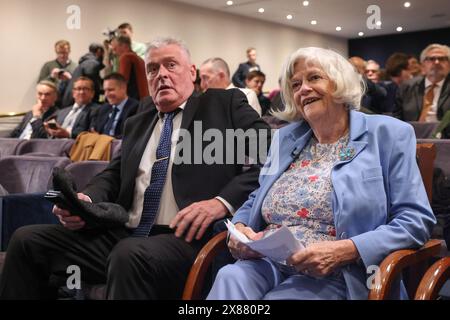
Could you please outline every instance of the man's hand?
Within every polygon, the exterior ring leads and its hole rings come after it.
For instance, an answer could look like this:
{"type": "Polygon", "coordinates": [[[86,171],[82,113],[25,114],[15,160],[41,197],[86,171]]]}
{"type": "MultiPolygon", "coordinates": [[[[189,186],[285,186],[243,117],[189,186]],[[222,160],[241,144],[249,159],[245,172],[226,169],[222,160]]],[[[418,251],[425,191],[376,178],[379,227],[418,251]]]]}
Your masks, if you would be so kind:
{"type": "Polygon", "coordinates": [[[50,76],[51,78],[55,79],[55,80],[59,78],[59,74],[60,70],[59,68],[56,68],[52,69],[50,76]]]}
{"type": "Polygon", "coordinates": [[[44,128],[49,135],[58,138],[70,138],[70,135],[68,131],[60,126],[59,124],[55,123],[57,127],[56,129],[53,129],[49,127],[48,122],[44,122],[44,128]]]}
{"type": "Polygon", "coordinates": [[[177,214],[172,220],[170,224],[170,228],[176,228],[175,237],[181,237],[189,227],[189,230],[185,238],[186,242],[191,242],[194,237],[199,241],[208,227],[212,222],[225,216],[228,210],[222,202],[216,199],[211,199],[194,203],[180,211],[177,214]]]}
{"type": "MultiPolygon", "coordinates": [[[[73,215],[68,211],[60,208],[55,205],[53,208],[52,212],[58,217],[62,225],[66,228],[73,231],[78,230],[84,227],[86,222],[82,220],[79,216],[73,215]]],[[[82,193],[77,193],[79,199],[88,202],[92,202],[90,198],[86,195],[82,193]]]]}
{"type": "Polygon", "coordinates": [[[71,72],[65,71],[60,75],[59,79],[60,78],[62,80],[70,80],[72,77],[73,76],[69,73],[71,72]]]}
{"type": "Polygon", "coordinates": [[[343,265],[356,261],[359,256],[357,249],[352,240],[340,240],[338,241],[325,241],[312,244],[306,248],[295,253],[286,260],[287,264],[294,266],[296,270],[305,274],[315,277],[323,277],[328,275],[337,268],[343,265]]]}
{"type": "MultiPolygon", "coordinates": [[[[228,245],[230,252],[237,261],[238,259],[245,260],[262,258],[264,256],[259,253],[253,250],[243,243],[238,240],[232,235],[231,235],[229,240],[228,245]]],[[[263,236],[263,232],[255,233],[250,227],[246,227],[243,223],[236,223],[235,228],[246,236],[251,240],[255,241],[261,239],[263,236]]]]}
{"type": "Polygon", "coordinates": [[[41,102],[40,101],[33,105],[32,110],[32,114],[34,118],[40,118],[42,116],[43,112],[43,110],[41,102]]]}

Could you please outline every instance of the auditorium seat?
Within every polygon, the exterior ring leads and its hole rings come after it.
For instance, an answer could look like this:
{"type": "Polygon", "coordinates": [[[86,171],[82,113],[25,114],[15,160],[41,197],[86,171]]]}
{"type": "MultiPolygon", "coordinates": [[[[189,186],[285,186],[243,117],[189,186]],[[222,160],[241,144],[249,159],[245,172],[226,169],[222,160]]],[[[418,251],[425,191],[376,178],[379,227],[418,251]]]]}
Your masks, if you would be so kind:
{"type": "Polygon", "coordinates": [[[0,138],[0,159],[1,159],[6,156],[13,155],[15,155],[19,146],[27,140],[12,138],[0,138]]]}
{"type": "Polygon", "coordinates": [[[432,135],[439,125],[439,122],[426,122],[410,121],[412,122],[408,122],[413,126],[416,136],[416,139],[428,139],[432,137],[432,135]]]}
{"type": "Polygon", "coordinates": [[[24,193],[43,192],[47,191],[48,185],[52,170],[55,167],[65,168],[70,163],[70,159],[66,157],[51,157],[29,156],[26,155],[22,156],[10,156],[0,159],[0,183],[10,194],[19,193],[24,193]]]}
{"type": "Polygon", "coordinates": [[[16,155],[24,155],[51,156],[68,156],[70,149],[74,142],[74,139],[31,139],[25,141],[17,148],[16,155]]]}
{"type": "Polygon", "coordinates": [[[112,141],[111,148],[111,159],[113,159],[118,155],[119,155],[121,151],[121,147],[122,141],[121,139],[115,139],[112,141]]]}
{"type": "Polygon", "coordinates": [[[65,168],[72,176],[77,187],[78,192],[79,191],[83,190],[90,180],[97,174],[104,170],[108,165],[109,161],[83,161],[71,163],[65,168]]]}

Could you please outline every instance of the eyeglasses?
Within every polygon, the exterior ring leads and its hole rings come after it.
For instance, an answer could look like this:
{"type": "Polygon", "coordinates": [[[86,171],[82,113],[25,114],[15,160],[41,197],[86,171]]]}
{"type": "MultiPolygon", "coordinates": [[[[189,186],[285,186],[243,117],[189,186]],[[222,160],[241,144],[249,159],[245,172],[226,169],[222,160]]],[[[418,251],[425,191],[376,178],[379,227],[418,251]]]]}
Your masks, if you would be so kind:
{"type": "Polygon", "coordinates": [[[449,58],[446,56],[432,56],[430,57],[425,57],[425,59],[424,60],[428,62],[436,62],[434,61],[438,60],[438,62],[445,62],[449,61],[449,58]]]}
{"type": "Polygon", "coordinates": [[[76,87],[78,88],[73,88],[74,91],[91,91],[91,88],[85,87],[76,87]]]}

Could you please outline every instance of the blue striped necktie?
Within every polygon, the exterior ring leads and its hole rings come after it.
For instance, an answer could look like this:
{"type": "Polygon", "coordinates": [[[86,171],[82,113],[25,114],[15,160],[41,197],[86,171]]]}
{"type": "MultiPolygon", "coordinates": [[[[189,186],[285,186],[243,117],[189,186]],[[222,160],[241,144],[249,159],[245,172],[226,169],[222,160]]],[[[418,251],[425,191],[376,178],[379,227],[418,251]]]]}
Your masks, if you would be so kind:
{"type": "Polygon", "coordinates": [[[156,152],[156,159],[152,167],[150,183],[146,189],[144,195],[143,211],[139,225],[133,232],[134,237],[147,237],[153,225],[159,208],[162,193],[166,178],[171,149],[171,140],[173,123],[173,119],[178,110],[164,114],[164,125],[156,152]]]}

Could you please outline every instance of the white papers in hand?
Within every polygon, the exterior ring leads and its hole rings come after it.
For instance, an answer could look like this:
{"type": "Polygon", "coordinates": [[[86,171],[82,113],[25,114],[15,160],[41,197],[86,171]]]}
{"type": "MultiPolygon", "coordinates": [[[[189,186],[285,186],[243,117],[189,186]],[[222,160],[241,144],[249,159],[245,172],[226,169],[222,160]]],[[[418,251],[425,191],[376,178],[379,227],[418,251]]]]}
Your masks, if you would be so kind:
{"type": "Polygon", "coordinates": [[[228,220],[225,223],[230,233],[237,238],[240,242],[244,243],[252,249],[273,260],[279,262],[283,262],[294,253],[304,248],[304,246],[300,243],[286,226],[283,226],[268,236],[259,240],[253,241],[248,238],[242,233],[236,229],[233,223],[228,220]]]}

